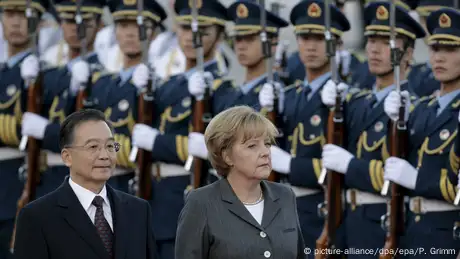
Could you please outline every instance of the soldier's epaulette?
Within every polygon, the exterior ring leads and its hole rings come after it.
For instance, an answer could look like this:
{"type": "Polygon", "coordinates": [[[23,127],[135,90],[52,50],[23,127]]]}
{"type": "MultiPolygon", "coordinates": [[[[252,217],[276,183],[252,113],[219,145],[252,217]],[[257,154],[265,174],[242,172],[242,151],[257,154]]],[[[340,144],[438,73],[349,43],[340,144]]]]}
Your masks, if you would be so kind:
{"type": "MultiPolygon", "coordinates": [[[[414,107],[417,107],[419,104],[424,103],[428,103],[434,99],[432,98],[436,97],[432,95],[430,96],[424,96],[420,98],[417,99],[414,103],[414,107]]],[[[412,96],[411,99],[412,101],[412,96]]]]}
{"type": "Polygon", "coordinates": [[[225,80],[221,78],[220,78],[213,80],[212,90],[215,91],[219,88],[225,83],[228,83],[229,81],[230,80],[225,80]]]}
{"type": "Polygon", "coordinates": [[[43,63],[42,67],[42,71],[45,72],[47,72],[54,69],[58,69],[61,67],[59,66],[54,65],[44,62],[46,63],[43,63]]]}
{"type": "Polygon", "coordinates": [[[356,88],[352,87],[354,88],[350,88],[347,95],[346,100],[348,102],[352,100],[355,100],[364,97],[368,96],[372,91],[368,89],[362,89],[356,88]]]}
{"type": "Polygon", "coordinates": [[[299,80],[297,80],[292,84],[284,87],[283,90],[285,92],[287,92],[293,90],[293,89],[298,90],[300,89],[301,91],[302,87],[303,81],[298,79],[299,80]]]}
{"type": "Polygon", "coordinates": [[[367,57],[364,53],[360,52],[353,51],[352,54],[360,63],[363,63],[367,61],[367,57]]]}
{"type": "Polygon", "coordinates": [[[100,79],[104,77],[109,76],[115,75],[115,73],[112,73],[106,70],[102,70],[104,71],[95,71],[92,76],[92,82],[93,84],[97,82],[100,79]]]}
{"type": "Polygon", "coordinates": [[[452,108],[456,109],[457,108],[460,106],[460,99],[458,100],[452,104],[452,108]]]}

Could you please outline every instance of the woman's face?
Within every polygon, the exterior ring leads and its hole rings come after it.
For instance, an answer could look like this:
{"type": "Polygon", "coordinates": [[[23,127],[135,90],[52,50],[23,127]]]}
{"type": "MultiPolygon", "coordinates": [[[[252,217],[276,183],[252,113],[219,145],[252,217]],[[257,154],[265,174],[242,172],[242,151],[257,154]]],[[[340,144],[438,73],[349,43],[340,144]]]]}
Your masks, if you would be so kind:
{"type": "Polygon", "coordinates": [[[260,180],[268,178],[272,170],[271,163],[271,158],[270,151],[271,143],[268,137],[264,136],[250,138],[246,140],[240,135],[236,142],[228,153],[224,154],[224,159],[231,167],[229,174],[239,174],[248,179],[256,179],[260,180]]]}

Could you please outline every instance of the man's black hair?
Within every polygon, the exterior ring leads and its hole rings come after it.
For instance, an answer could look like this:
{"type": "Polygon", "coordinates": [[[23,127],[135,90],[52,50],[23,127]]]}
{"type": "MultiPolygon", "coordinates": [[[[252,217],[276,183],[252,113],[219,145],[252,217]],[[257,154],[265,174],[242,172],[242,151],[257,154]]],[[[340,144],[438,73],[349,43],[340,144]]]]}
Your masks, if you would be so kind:
{"type": "Polygon", "coordinates": [[[84,109],[73,113],[66,117],[66,118],[60,127],[59,140],[59,146],[61,150],[65,147],[71,145],[74,140],[74,134],[75,128],[85,122],[92,121],[102,121],[106,123],[109,127],[112,133],[115,133],[112,125],[105,117],[104,113],[98,110],[92,109],[84,109]]]}

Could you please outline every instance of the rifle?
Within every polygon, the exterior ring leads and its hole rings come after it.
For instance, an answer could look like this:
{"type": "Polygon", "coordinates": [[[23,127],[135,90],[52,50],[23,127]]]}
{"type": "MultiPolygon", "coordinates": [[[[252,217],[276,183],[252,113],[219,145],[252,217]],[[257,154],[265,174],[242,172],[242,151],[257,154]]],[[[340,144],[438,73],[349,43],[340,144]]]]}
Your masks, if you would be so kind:
{"type": "MultiPolygon", "coordinates": [[[[387,213],[381,217],[381,221],[382,227],[387,233],[386,239],[384,247],[385,251],[396,251],[399,243],[399,237],[404,233],[404,216],[405,212],[404,207],[404,188],[397,184],[385,181],[381,193],[383,196],[387,196],[391,184],[391,198],[387,206],[387,213]]],[[[389,125],[390,143],[389,142],[390,155],[395,157],[404,158],[407,156],[407,151],[408,137],[407,126],[405,120],[405,101],[402,99],[398,120],[394,122],[390,120],[389,125]]],[[[396,12],[396,5],[395,0],[391,0],[390,19],[390,42],[392,63],[394,70],[394,78],[397,91],[400,94],[400,64],[403,52],[398,48],[396,46],[396,34],[395,30],[396,12]]],[[[388,253],[384,253],[379,256],[380,259],[389,259],[394,258],[395,255],[388,253]]]]}
{"type": "MultiPolygon", "coordinates": [[[[266,25],[267,21],[265,7],[265,0],[259,0],[260,9],[260,13],[261,21],[260,19],[261,28],[260,39],[261,37],[263,55],[266,61],[267,82],[273,86],[273,90],[275,94],[273,109],[267,113],[267,117],[274,125],[278,126],[278,130],[280,133],[280,138],[282,135],[282,130],[280,117],[277,111],[279,104],[279,97],[276,88],[274,84],[273,67],[271,48],[271,43],[268,37],[266,29],[266,25]]],[[[272,171],[268,178],[269,181],[278,182],[280,181],[280,174],[274,171],[272,171]]]]}
{"type": "MultiPolygon", "coordinates": [[[[318,205],[319,214],[326,217],[322,232],[316,243],[316,247],[320,251],[328,251],[327,253],[321,252],[315,256],[316,259],[329,258],[341,258],[340,253],[336,255],[337,249],[337,239],[336,237],[338,228],[342,222],[343,214],[343,201],[342,196],[344,181],[343,175],[337,172],[323,168],[318,182],[323,185],[327,178],[327,183],[324,203],[318,205]]],[[[344,133],[345,129],[344,122],[344,115],[342,103],[342,94],[338,89],[334,109],[330,111],[328,119],[327,130],[327,143],[340,146],[344,146],[344,133]]],[[[339,82],[338,70],[335,58],[336,50],[336,39],[331,32],[331,2],[327,0],[324,2],[325,10],[325,31],[326,49],[331,65],[332,79],[338,86],[339,82]]]]}
{"type": "MultiPolygon", "coordinates": [[[[289,76],[288,70],[287,72],[286,70],[288,61],[287,54],[288,49],[289,45],[289,41],[287,40],[283,40],[280,42],[278,42],[275,53],[274,63],[274,67],[277,71],[280,78],[285,84],[288,84],[289,76]]],[[[271,12],[277,15],[281,14],[280,13],[280,10],[284,5],[274,2],[271,5],[271,12]]]]}
{"type": "MultiPolygon", "coordinates": [[[[133,147],[130,154],[129,158],[131,162],[136,162],[136,156],[137,158],[137,167],[135,180],[130,183],[131,189],[135,191],[137,196],[146,200],[151,199],[152,183],[152,156],[151,152],[133,147]]],[[[140,91],[138,99],[138,123],[142,123],[148,125],[152,125],[153,120],[154,92],[156,87],[152,83],[156,83],[154,71],[149,71],[149,79],[146,86],[140,91]]],[[[137,18],[137,22],[139,30],[139,38],[142,44],[142,62],[152,69],[148,62],[148,43],[149,43],[143,16],[144,0],[138,0],[137,5],[138,13],[137,18]]],[[[157,167],[157,177],[160,177],[159,167],[157,167]]]]}
{"type": "MultiPolygon", "coordinates": [[[[20,151],[25,151],[27,146],[27,172],[25,185],[21,196],[17,204],[17,209],[16,220],[22,208],[23,208],[36,198],[36,190],[40,180],[40,161],[41,141],[34,138],[23,135],[19,147],[20,151]]],[[[28,85],[27,108],[27,111],[36,114],[41,114],[43,98],[43,74],[40,68],[37,78],[25,83],[28,85]]],[[[40,60],[39,55],[38,40],[39,34],[37,30],[39,20],[39,14],[32,9],[31,0],[27,0],[25,12],[28,24],[28,33],[32,38],[33,53],[40,60]]],[[[15,223],[10,248],[11,253],[14,253],[14,248],[16,228],[16,224],[15,223]]],[[[39,62],[39,68],[41,67],[39,62]]]]}
{"type": "MultiPolygon", "coordinates": [[[[79,0],[77,3],[77,7],[76,11],[75,20],[77,27],[77,34],[81,44],[80,55],[84,59],[87,55],[87,45],[86,32],[86,28],[83,17],[82,18],[81,8],[83,0],[79,0]]],[[[92,85],[92,74],[91,67],[90,65],[89,78],[85,87],[80,89],[77,95],[76,102],[76,111],[80,110],[84,108],[93,108],[95,105],[94,101],[89,99],[91,95],[92,85]]]]}
{"type": "MultiPolygon", "coordinates": [[[[193,106],[193,117],[192,121],[194,130],[195,132],[204,133],[207,126],[210,122],[212,118],[212,112],[210,96],[210,80],[205,78],[206,87],[203,98],[195,98],[193,106]]],[[[204,57],[201,34],[199,30],[198,13],[197,0],[192,0],[192,21],[191,26],[193,34],[193,42],[196,52],[197,66],[199,73],[204,74],[204,57]]],[[[208,168],[205,160],[190,156],[189,155],[184,168],[192,173],[192,182],[195,189],[206,185],[208,177],[208,168]]]]}

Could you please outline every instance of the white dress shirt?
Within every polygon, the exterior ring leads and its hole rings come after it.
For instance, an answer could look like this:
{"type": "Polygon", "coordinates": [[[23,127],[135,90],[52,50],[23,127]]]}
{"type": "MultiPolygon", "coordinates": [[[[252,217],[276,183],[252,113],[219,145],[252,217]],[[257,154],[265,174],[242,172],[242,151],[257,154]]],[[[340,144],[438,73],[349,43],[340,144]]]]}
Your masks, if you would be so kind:
{"type": "Polygon", "coordinates": [[[245,205],[246,208],[258,223],[261,225],[263,216],[264,206],[264,200],[252,205],[245,205]]]}
{"type": "Polygon", "coordinates": [[[71,187],[84,209],[87,213],[94,225],[95,221],[96,207],[91,203],[97,195],[101,196],[104,200],[103,206],[104,216],[113,231],[113,225],[112,214],[109,200],[107,194],[107,190],[105,185],[99,194],[96,194],[89,190],[79,185],[73,181],[69,177],[69,183],[71,187]]]}

